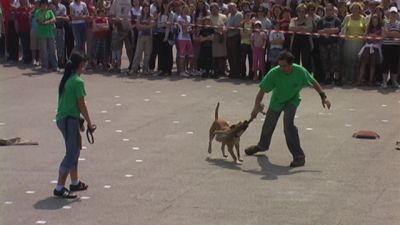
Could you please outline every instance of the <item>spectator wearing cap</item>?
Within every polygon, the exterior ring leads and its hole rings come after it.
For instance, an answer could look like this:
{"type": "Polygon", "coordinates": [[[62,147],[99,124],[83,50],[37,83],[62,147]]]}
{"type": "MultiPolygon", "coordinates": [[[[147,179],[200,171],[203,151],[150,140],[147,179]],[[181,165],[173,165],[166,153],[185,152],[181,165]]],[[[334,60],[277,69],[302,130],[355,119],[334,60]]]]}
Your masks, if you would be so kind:
{"type": "Polygon", "coordinates": [[[382,88],[388,88],[387,82],[390,74],[390,78],[394,87],[398,88],[400,87],[398,81],[398,76],[400,69],[400,42],[398,39],[400,37],[400,21],[397,19],[399,15],[397,7],[392,6],[389,10],[388,20],[387,24],[383,27],[383,35],[384,37],[382,46],[383,62],[382,66],[383,72],[382,88]],[[397,38],[396,40],[393,38],[397,38]]]}
{"type": "Polygon", "coordinates": [[[306,17],[307,10],[307,6],[304,4],[300,4],[297,8],[297,12],[298,16],[290,20],[289,30],[295,32],[292,36],[291,43],[290,47],[291,51],[295,57],[295,63],[300,64],[300,58],[303,65],[311,74],[312,70],[311,52],[313,48],[312,40],[310,35],[296,33],[299,32],[311,32],[313,28],[313,23],[310,17],[306,17]]]}
{"type": "Polygon", "coordinates": [[[357,2],[350,4],[350,10],[351,14],[345,17],[342,23],[342,28],[341,33],[347,36],[344,42],[343,49],[343,69],[342,73],[343,79],[346,83],[350,84],[355,83],[358,72],[357,68],[359,64],[358,53],[363,45],[363,41],[358,37],[364,35],[367,29],[367,25],[365,17],[361,14],[362,12],[362,5],[357,2]]]}
{"type": "Polygon", "coordinates": [[[326,84],[330,84],[333,79],[336,85],[341,85],[339,74],[339,39],[336,37],[330,37],[331,35],[338,34],[340,30],[341,22],[339,18],[334,14],[334,7],[330,2],[325,6],[326,16],[319,21],[317,27],[318,32],[320,35],[319,39],[320,54],[321,58],[322,68],[325,73],[324,79],[326,84]]]}
{"type": "Polygon", "coordinates": [[[61,5],[60,0],[53,0],[52,10],[55,15],[56,19],[55,27],[56,27],[55,33],[55,37],[57,54],[58,66],[63,69],[66,62],[65,43],[65,23],[69,22],[69,18],[67,15],[67,11],[66,7],[62,4],[61,5]]]}
{"type": "Polygon", "coordinates": [[[38,22],[37,35],[39,40],[40,46],[40,52],[42,72],[47,72],[48,70],[57,71],[57,65],[55,49],[55,24],[56,20],[53,11],[49,7],[48,0],[40,0],[40,8],[35,13],[35,18],[38,22]]]}
{"type": "Polygon", "coordinates": [[[265,33],[262,29],[262,22],[257,20],[254,24],[254,29],[251,35],[251,43],[253,58],[252,66],[253,80],[257,80],[263,77],[265,73],[266,68],[265,61],[265,49],[267,38],[266,31],[265,33]]]}
{"type": "Polygon", "coordinates": [[[253,61],[252,57],[252,53],[251,38],[253,26],[253,22],[251,19],[252,15],[252,11],[245,11],[244,14],[244,18],[242,22],[241,21],[240,38],[240,71],[240,78],[243,79],[253,79],[252,66],[253,61]],[[249,67],[248,69],[248,73],[247,75],[246,60],[247,58],[249,67]]]}
{"type": "Polygon", "coordinates": [[[226,15],[220,12],[219,7],[217,3],[211,3],[210,8],[211,16],[210,14],[211,23],[214,27],[214,33],[212,43],[212,52],[214,72],[213,77],[215,78],[221,76],[225,76],[226,66],[227,47],[226,42],[226,33],[223,27],[226,21],[226,15]]]}
{"type": "Polygon", "coordinates": [[[243,14],[237,10],[237,7],[235,3],[231,3],[228,5],[229,15],[226,21],[226,25],[228,29],[226,33],[227,37],[227,56],[230,70],[229,71],[229,78],[239,78],[240,76],[240,41],[241,43],[240,29],[238,29],[243,19],[243,14]]]}

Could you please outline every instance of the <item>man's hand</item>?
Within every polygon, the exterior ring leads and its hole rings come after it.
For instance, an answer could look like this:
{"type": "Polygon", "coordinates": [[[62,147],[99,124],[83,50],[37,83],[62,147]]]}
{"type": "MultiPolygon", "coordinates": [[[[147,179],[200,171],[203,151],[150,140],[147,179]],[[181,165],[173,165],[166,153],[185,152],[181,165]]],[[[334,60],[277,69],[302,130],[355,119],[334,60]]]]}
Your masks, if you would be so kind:
{"type": "Polygon", "coordinates": [[[331,105],[330,101],[325,98],[325,99],[322,100],[322,104],[325,109],[326,106],[329,110],[331,106],[331,105]]]}

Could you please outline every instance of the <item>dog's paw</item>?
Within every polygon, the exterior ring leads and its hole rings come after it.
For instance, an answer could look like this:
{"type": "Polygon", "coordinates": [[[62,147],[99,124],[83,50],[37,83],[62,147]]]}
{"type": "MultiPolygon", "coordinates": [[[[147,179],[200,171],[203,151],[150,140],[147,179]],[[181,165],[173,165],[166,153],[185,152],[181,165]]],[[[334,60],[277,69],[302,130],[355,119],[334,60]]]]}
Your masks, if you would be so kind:
{"type": "Polygon", "coordinates": [[[243,159],[240,159],[239,157],[238,161],[243,162],[243,159]]]}
{"type": "Polygon", "coordinates": [[[242,162],[239,160],[234,160],[234,163],[238,165],[242,165],[242,162]]]}

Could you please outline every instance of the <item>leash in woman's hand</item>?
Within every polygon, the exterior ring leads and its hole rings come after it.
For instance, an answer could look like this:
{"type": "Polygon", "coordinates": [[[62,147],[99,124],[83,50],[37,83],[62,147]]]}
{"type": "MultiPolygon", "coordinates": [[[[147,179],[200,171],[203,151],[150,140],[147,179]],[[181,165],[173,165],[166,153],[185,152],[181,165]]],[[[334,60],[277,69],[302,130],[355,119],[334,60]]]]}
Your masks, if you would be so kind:
{"type": "Polygon", "coordinates": [[[94,138],[93,134],[97,127],[95,124],[92,124],[90,128],[89,125],[86,131],[86,134],[88,142],[91,144],[95,143],[94,142],[94,138]]]}

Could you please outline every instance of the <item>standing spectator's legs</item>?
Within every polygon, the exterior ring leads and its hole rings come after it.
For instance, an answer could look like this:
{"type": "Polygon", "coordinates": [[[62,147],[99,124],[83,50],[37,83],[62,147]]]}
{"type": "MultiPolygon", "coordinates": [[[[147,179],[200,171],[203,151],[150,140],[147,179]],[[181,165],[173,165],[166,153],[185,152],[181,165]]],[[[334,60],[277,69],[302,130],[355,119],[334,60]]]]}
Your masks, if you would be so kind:
{"type": "Polygon", "coordinates": [[[67,23],[66,22],[64,27],[65,33],[65,49],[66,55],[64,55],[64,58],[69,58],[73,49],[74,49],[74,38],[72,29],[71,24],[67,23]]]}
{"type": "Polygon", "coordinates": [[[30,46],[31,54],[33,58],[33,64],[34,66],[38,66],[40,63],[40,46],[39,39],[38,39],[36,31],[32,30],[31,29],[30,38],[30,46]]]}
{"type": "Polygon", "coordinates": [[[245,78],[247,77],[250,79],[252,79],[253,75],[252,70],[252,65],[253,61],[252,56],[253,58],[252,52],[251,45],[245,44],[241,44],[240,47],[240,54],[239,52],[240,58],[240,74],[241,78],[245,78]],[[249,68],[249,72],[247,75],[246,60],[247,59],[248,59],[249,68]]]}
{"type": "Polygon", "coordinates": [[[291,51],[294,57],[294,61],[296,64],[300,64],[300,58],[301,54],[300,49],[300,45],[298,44],[293,43],[292,48],[291,46],[291,51]]]}
{"type": "MultiPolygon", "coordinates": [[[[132,33],[131,33],[132,49],[132,55],[134,56],[136,51],[138,36],[138,32],[137,28],[134,28],[132,33]]],[[[132,69],[133,57],[129,60],[129,63],[128,70],[131,70],[132,69]]]]}
{"type": "Polygon", "coordinates": [[[253,63],[252,68],[254,79],[255,80],[259,78],[259,76],[258,72],[260,72],[261,76],[264,75],[265,71],[265,67],[264,50],[263,48],[253,48],[253,63]]]}
{"type": "Polygon", "coordinates": [[[58,66],[61,68],[63,68],[65,63],[65,32],[63,28],[57,28],[55,31],[55,38],[56,44],[57,56],[58,66]]]}
{"type": "Polygon", "coordinates": [[[135,73],[136,73],[140,65],[140,64],[142,57],[143,52],[145,48],[144,44],[145,40],[146,39],[139,35],[137,43],[136,50],[133,60],[132,67],[132,72],[135,73]]]}
{"type": "Polygon", "coordinates": [[[226,66],[226,57],[222,56],[220,57],[213,57],[214,65],[214,73],[213,77],[216,78],[218,78],[220,76],[225,76],[226,66]]]}
{"type": "Polygon", "coordinates": [[[152,52],[152,45],[153,43],[152,36],[147,36],[143,38],[144,40],[144,55],[143,68],[143,72],[146,73],[144,74],[149,73],[149,63],[152,52]]]}
{"type": "Polygon", "coordinates": [[[312,62],[314,74],[315,79],[321,83],[325,82],[325,75],[322,66],[320,51],[320,46],[317,38],[313,38],[313,49],[311,53],[312,55],[312,62]]]}
{"type": "Polygon", "coordinates": [[[49,69],[49,56],[47,46],[47,39],[45,38],[39,38],[40,51],[41,65],[42,70],[47,71],[45,70],[49,69]]]}
{"type": "Polygon", "coordinates": [[[304,44],[306,45],[300,46],[301,57],[301,61],[303,66],[304,67],[311,73],[313,72],[312,68],[312,64],[311,49],[310,45],[304,44]]]}
{"type": "Polygon", "coordinates": [[[49,64],[50,62],[49,68],[53,70],[56,70],[58,66],[57,63],[56,51],[55,46],[55,41],[54,37],[47,39],[47,45],[49,57],[49,64]]]}
{"type": "Polygon", "coordinates": [[[382,86],[383,88],[387,88],[387,83],[389,76],[389,71],[390,73],[390,78],[392,82],[395,87],[400,87],[397,81],[398,77],[398,75],[397,75],[400,70],[400,46],[394,45],[382,45],[383,62],[382,67],[383,76],[382,81],[382,86]]]}
{"type": "Polygon", "coordinates": [[[358,53],[360,49],[362,46],[362,41],[360,40],[352,40],[348,39],[347,41],[346,39],[343,47],[344,59],[344,70],[343,77],[348,84],[353,84],[356,80],[358,68],[358,64],[359,60],[358,57],[358,53]]]}
{"type": "Polygon", "coordinates": [[[159,59],[159,70],[161,70],[164,74],[165,75],[170,75],[171,73],[173,61],[172,46],[167,42],[169,41],[162,41],[160,45],[159,59]]]}
{"type": "Polygon", "coordinates": [[[297,108],[297,107],[291,104],[287,104],[287,105],[284,110],[284,131],[287,145],[291,154],[292,154],[294,160],[304,160],[305,156],[303,151],[300,145],[300,141],[297,128],[294,124],[294,120],[297,108]]]}
{"type": "Polygon", "coordinates": [[[6,35],[6,45],[7,47],[8,59],[6,60],[16,62],[19,60],[19,49],[18,45],[19,45],[17,33],[16,33],[14,21],[9,21],[7,30],[6,35]]]}
{"type": "Polygon", "coordinates": [[[132,48],[132,36],[131,31],[125,31],[127,32],[123,41],[125,45],[126,55],[127,53],[128,59],[129,61],[133,60],[133,56],[134,56],[132,48]]]}
{"type": "Polygon", "coordinates": [[[22,59],[24,64],[31,64],[32,62],[32,56],[30,48],[30,32],[19,32],[18,35],[22,45],[23,58],[22,59]]]}
{"type": "Polygon", "coordinates": [[[77,24],[72,24],[72,30],[75,42],[75,46],[74,50],[79,52],[83,54],[85,54],[85,50],[86,34],[87,34],[86,27],[86,23],[81,23],[77,24]]]}
{"type": "Polygon", "coordinates": [[[164,33],[154,33],[153,35],[152,44],[152,48],[151,55],[149,61],[149,69],[151,70],[155,70],[155,66],[157,55],[158,57],[158,63],[157,70],[161,70],[160,67],[160,60],[161,46],[163,41],[164,35],[164,33]]]}
{"type": "Polygon", "coordinates": [[[226,42],[227,46],[227,56],[230,68],[229,77],[234,78],[239,78],[240,76],[240,42],[241,38],[240,35],[234,35],[236,36],[228,37],[226,42]]]}
{"type": "Polygon", "coordinates": [[[5,55],[5,50],[6,52],[5,45],[5,35],[6,34],[0,33],[0,62],[4,59],[5,55]]]}
{"type": "Polygon", "coordinates": [[[88,61],[91,62],[93,56],[94,46],[92,45],[92,41],[94,38],[93,30],[91,26],[88,25],[90,24],[84,24],[86,25],[86,29],[85,31],[86,33],[85,38],[86,45],[86,54],[88,58],[88,61]],[[86,41],[86,40],[90,40],[88,41],[86,41]]]}
{"type": "Polygon", "coordinates": [[[55,42],[54,38],[40,38],[39,40],[40,44],[40,48],[41,52],[40,51],[42,69],[45,70],[50,69],[54,70],[57,69],[57,64],[55,50],[55,42]]]}

